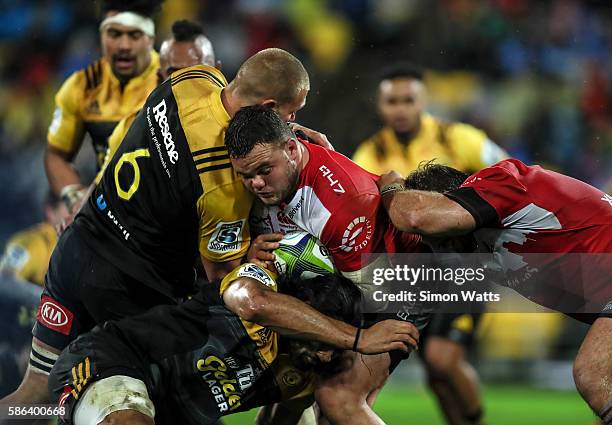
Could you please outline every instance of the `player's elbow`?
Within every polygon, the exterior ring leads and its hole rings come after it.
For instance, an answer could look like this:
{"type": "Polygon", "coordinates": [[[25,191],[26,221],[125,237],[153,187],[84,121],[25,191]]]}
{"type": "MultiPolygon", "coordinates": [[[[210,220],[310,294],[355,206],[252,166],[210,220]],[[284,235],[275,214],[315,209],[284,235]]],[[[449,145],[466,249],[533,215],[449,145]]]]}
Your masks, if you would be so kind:
{"type": "Polygon", "coordinates": [[[265,325],[270,314],[272,303],[269,291],[259,290],[250,291],[248,298],[244,298],[239,305],[237,314],[244,320],[260,324],[261,325],[265,325]]]}
{"type": "Polygon", "coordinates": [[[420,233],[424,230],[426,221],[424,215],[421,211],[409,210],[397,210],[395,213],[390,215],[392,222],[397,229],[404,232],[416,233],[420,233]]]}

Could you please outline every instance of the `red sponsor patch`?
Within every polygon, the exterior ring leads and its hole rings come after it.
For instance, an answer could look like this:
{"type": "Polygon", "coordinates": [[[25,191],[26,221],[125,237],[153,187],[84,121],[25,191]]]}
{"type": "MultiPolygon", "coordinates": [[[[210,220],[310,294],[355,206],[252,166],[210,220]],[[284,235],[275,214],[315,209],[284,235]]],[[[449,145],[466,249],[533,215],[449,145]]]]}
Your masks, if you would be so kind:
{"type": "Polygon", "coordinates": [[[65,307],[55,300],[43,294],[37,314],[37,321],[46,327],[61,333],[69,336],[72,325],[73,319],[73,313],[65,307]]]}

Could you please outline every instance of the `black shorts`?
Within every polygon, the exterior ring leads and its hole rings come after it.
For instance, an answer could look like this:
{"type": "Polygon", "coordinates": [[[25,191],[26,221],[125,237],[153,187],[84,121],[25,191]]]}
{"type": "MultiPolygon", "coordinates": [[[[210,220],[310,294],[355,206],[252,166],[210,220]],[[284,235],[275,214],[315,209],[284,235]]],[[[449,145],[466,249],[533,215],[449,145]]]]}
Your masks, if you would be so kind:
{"type": "Polygon", "coordinates": [[[175,301],[142,284],[123,272],[90,249],[85,242],[75,226],[70,226],[60,238],[50,260],[49,269],[45,278],[45,285],[38,310],[36,323],[33,330],[33,336],[49,346],[61,350],[79,335],[91,329],[95,324],[141,313],[158,304],[174,304],[175,301]]]}
{"type": "MultiPolygon", "coordinates": [[[[446,313],[440,312],[433,315],[429,324],[421,334],[420,343],[421,347],[425,347],[429,337],[434,336],[444,338],[468,348],[474,343],[476,333],[482,314],[481,312],[461,313],[446,313]]],[[[420,350],[420,353],[424,353],[425,350],[420,350]]]]}
{"type": "MultiPolygon", "coordinates": [[[[427,327],[432,315],[431,313],[425,312],[418,314],[408,314],[403,309],[395,313],[369,313],[364,314],[364,323],[362,327],[367,328],[379,322],[386,320],[397,320],[410,322],[417,328],[420,334],[420,341],[422,341],[422,336],[424,331],[427,327]]],[[[389,367],[389,375],[393,372],[402,360],[408,359],[411,353],[406,353],[400,350],[394,350],[389,353],[391,360],[389,367]]]]}
{"type": "Polygon", "coordinates": [[[150,394],[157,387],[153,381],[154,377],[148,364],[118,338],[96,326],[93,331],[86,334],[72,342],[62,353],[57,360],[49,377],[48,386],[52,402],[56,402],[65,409],[64,413],[59,419],[58,424],[72,424],[72,415],[78,400],[88,386],[97,381],[116,375],[123,375],[138,379],[144,382],[150,394]]]}

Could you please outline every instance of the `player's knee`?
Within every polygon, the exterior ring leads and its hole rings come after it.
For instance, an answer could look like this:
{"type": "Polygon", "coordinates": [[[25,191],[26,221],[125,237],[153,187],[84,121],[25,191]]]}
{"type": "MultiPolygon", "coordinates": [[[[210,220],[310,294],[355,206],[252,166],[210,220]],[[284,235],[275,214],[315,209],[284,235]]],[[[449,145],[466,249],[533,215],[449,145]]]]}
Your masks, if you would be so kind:
{"type": "Polygon", "coordinates": [[[445,380],[449,378],[459,366],[459,362],[457,358],[442,351],[437,351],[433,352],[428,350],[424,358],[429,380],[445,380]]]}
{"type": "Polygon", "coordinates": [[[342,423],[344,419],[351,417],[353,412],[355,412],[365,401],[366,396],[358,394],[353,391],[346,391],[335,388],[325,388],[316,391],[316,398],[317,404],[321,412],[331,423],[336,424],[342,423]]]}
{"type": "Polygon", "coordinates": [[[574,382],[578,391],[587,402],[592,405],[592,400],[599,388],[598,381],[602,379],[601,372],[597,370],[592,361],[586,356],[581,356],[579,355],[574,362],[573,371],[574,382]]]}
{"type": "MultiPolygon", "coordinates": [[[[111,413],[99,424],[101,425],[153,425],[154,423],[152,418],[138,411],[134,410],[124,410],[111,413]]],[[[81,425],[76,423],[75,423],[75,425],[81,425]]]]}

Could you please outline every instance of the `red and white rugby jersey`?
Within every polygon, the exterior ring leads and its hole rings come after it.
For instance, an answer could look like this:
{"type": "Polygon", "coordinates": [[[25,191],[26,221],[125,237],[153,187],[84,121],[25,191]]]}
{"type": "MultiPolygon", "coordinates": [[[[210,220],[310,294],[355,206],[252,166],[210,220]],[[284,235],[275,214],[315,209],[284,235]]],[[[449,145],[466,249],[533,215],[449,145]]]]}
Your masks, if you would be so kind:
{"type": "Polygon", "coordinates": [[[472,214],[476,221],[477,229],[474,234],[479,244],[495,254],[504,271],[509,272],[543,266],[554,265],[554,272],[548,276],[545,285],[562,289],[563,294],[570,293],[585,300],[592,300],[596,297],[608,298],[605,302],[612,301],[612,271],[610,267],[611,255],[571,256],[566,254],[573,253],[612,254],[612,197],[579,180],[535,166],[528,166],[516,159],[507,159],[473,174],[456,190],[447,192],[446,196],[456,201],[472,214]]]}
{"type": "Polygon", "coordinates": [[[337,268],[345,274],[363,269],[362,255],[372,253],[408,251],[415,249],[420,239],[416,236],[409,240],[398,237],[398,233],[389,220],[381,204],[379,191],[376,182],[380,177],[366,171],[340,153],[309,143],[303,143],[309,154],[309,161],[300,173],[297,192],[289,202],[280,206],[267,206],[257,200],[252,208],[250,221],[252,231],[258,234],[273,232],[286,233],[300,229],[318,238],[329,250],[337,268]]]}

